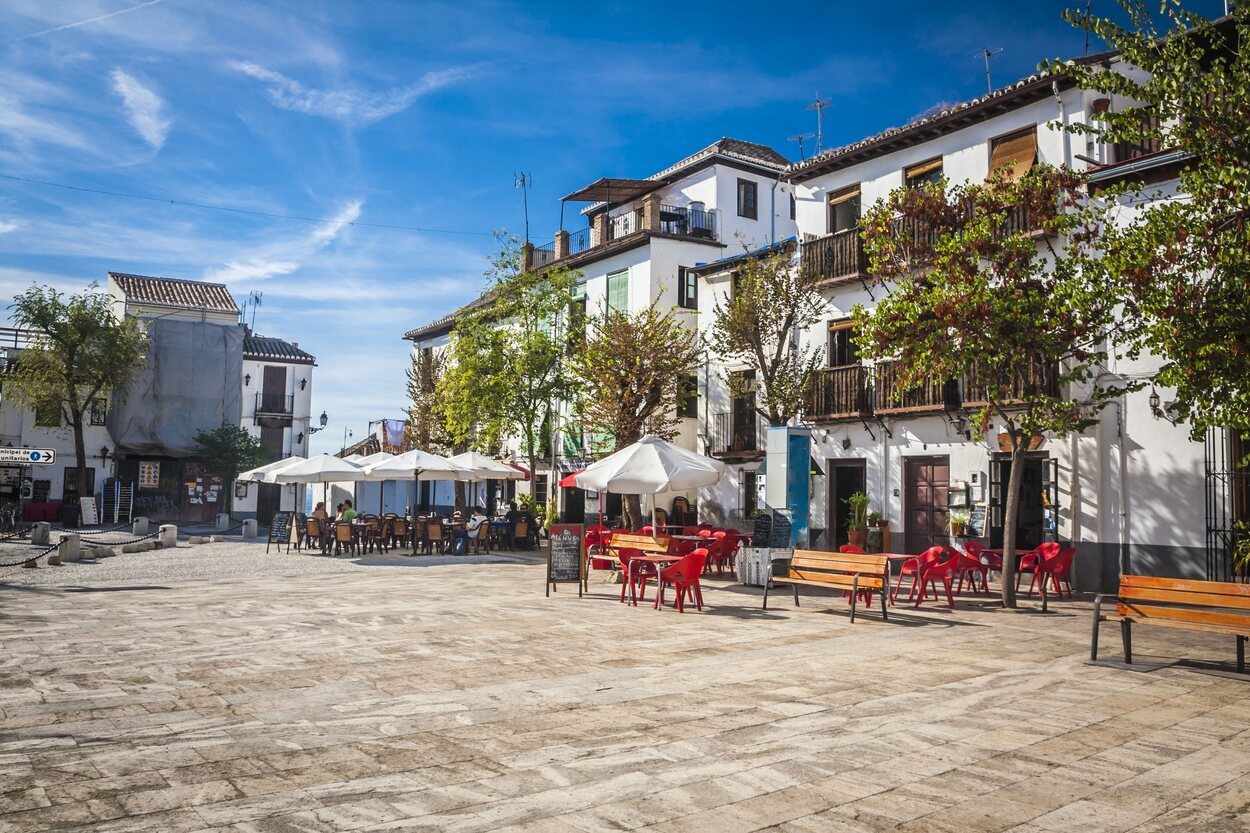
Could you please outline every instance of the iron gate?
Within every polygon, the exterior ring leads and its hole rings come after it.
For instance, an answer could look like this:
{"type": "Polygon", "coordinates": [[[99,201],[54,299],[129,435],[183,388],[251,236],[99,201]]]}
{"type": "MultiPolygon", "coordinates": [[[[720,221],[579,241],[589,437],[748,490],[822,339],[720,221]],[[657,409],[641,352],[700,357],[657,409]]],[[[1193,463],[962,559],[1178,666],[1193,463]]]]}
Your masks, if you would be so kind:
{"type": "Polygon", "coordinates": [[[1246,534],[1238,524],[1250,520],[1250,468],[1245,464],[1248,447],[1246,432],[1235,429],[1212,429],[1207,432],[1205,440],[1205,476],[1206,578],[1213,581],[1228,581],[1245,579],[1235,575],[1232,563],[1232,553],[1239,536],[1246,534]]]}

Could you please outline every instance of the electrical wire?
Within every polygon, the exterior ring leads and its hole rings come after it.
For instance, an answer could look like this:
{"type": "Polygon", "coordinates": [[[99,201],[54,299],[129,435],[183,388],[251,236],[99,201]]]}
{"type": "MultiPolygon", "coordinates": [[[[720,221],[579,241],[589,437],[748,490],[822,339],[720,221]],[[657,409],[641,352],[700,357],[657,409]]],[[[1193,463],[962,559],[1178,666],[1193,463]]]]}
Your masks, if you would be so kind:
{"type": "Polygon", "coordinates": [[[406,231],[429,233],[480,236],[494,236],[494,231],[471,231],[397,225],[283,214],[264,212],[228,206],[213,205],[173,199],[106,190],[26,178],[0,173],[0,178],[13,181],[79,192],[96,194],[206,210],[220,211],[266,218],[406,231]]]}

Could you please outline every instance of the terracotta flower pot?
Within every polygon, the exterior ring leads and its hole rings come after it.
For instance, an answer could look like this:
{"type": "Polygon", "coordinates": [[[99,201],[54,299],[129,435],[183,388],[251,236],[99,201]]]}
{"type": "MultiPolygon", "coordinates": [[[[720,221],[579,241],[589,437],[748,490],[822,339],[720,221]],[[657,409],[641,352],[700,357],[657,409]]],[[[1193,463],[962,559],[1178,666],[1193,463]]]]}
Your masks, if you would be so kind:
{"type": "Polygon", "coordinates": [[[858,529],[848,529],[848,543],[861,547],[865,546],[867,535],[867,528],[860,528],[858,529]]]}

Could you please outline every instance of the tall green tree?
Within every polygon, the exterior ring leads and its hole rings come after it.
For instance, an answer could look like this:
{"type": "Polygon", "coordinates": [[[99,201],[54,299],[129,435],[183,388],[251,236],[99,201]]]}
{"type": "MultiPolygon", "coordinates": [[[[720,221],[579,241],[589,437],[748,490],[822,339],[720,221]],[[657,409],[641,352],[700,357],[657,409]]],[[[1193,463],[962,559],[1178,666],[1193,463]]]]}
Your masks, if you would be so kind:
{"type": "Polygon", "coordinates": [[[439,383],[446,371],[446,357],[442,352],[434,349],[419,349],[413,351],[410,367],[407,372],[407,391],[409,398],[408,418],[405,427],[405,438],[407,446],[441,454],[451,453],[454,442],[446,426],[444,402],[440,394],[439,383]]]}
{"type": "Polygon", "coordinates": [[[744,363],[754,371],[753,381],[746,383],[742,374],[727,374],[731,395],[738,397],[753,391],[756,410],[772,426],[785,426],[803,410],[815,370],[822,358],[818,347],[805,348],[795,340],[795,333],[820,321],[824,305],[815,276],[795,266],[790,253],[783,251],[745,259],[734,274],[732,291],[726,303],[717,305],[709,340],[711,348],[725,361],[744,363]],[[751,391],[744,389],[745,384],[751,384],[751,391]]]}
{"type": "Polygon", "coordinates": [[[1104,205],[1087,201],[1083,177],[1070,171],[1040,166],[1017,181],[1001,176],[984,183],[948,187],[943,183],[896,191],[872,208],[861,222],[871,277],[888,289],[872,311],[858,305],[853,313],[860,330],[861,354],[874,362],[877,385],[891,385],[896,395],[913,388],[962,382],[964,400],[986,402],[971,422],[980,438],[996,421],[1010,438],[1011,466],[1005,501],[1002,602],[1014,608],[1018,507],[1026,453],[1034,434],[1064,435],[1094,425],[1101,409],[1124,390],[1098,373],[1108,357],[1107,344],[1121,333],[1117,287],[1102,267],[1098,246],[1108,217],[1104,205]]]}
{"type": "Polygon", "coordinates": [[[199,454],[209,471],[222,477],[226,484],[226,513],[233,509],[233,482],[240,473],[265,463],[266,455],[260,440],[241,427],[233,425],[223,425],[211,431],[199,430],[194,438],[199,447],[199,454]]]}
{"type": "Polygon", "coordinates": [[[1176,389],[1176,412],[1189,422],[1197,440],[1211,427],[1250,428],[1250,143],[1247,139],[1250,109],[1250,3],[1235,3],[1229,19],[1218,26],[1172,2],[1162,2],[1162,14],[1154,15],[1138,0],[1119,0],[1128,21],[1122,25],[1106,17],[1071,11],[1064,16],[1075,26],[1093,32],[1119,53],[1124,63],[1144,71],[1145,75],[1051,61],[1046,68],[1072,76],[1082,88],[1105,94],[1115,105],[1072,130],[1097,135],[1109,146],[1120,143],[1181,153],[1178,194],[1159,194],[1159,185],[1131,185],[1138,211],[1126,211],[1105,238],[1106,268],[1129,288],[1124,312],[1148,323],[1136,343],[1164,359],[1155,381],[1176,389]]]}
{"type": "Polygon", "coordinates": [[[34,286],[17,296],[11,308],[14,325],[30,334],[31,342],[5,377],[5,392],[38,411],[60,413],[63,422],[72,429],[76,456],[76,485],[79,496],[89,496],[83,423],[93,404],[115,394],[120,396],[144,365],[147,348],[146,330],[136,317],[118,319],[113,310],[113,299],[93,284],[85,291],[68,297],[47,286],[34,286]]]}
{"type": "Polygon", "coordinates": [[[532,474],[544,441],[543,427],[555,403],[573,398],[576,380],[564,370],[570,342],[570,328],[580,326],[580,321],[571,321],[578,273],[559,266],[539,272],[523,270],[517,241],[508,239],[487,274],[493,281],[482,304],[460,316],[452,332],[445,369],[437,385],[447,429],[454,441],[487,453],[497,453],[506,438],[519,437],[532,474]]]}
{"type": "MultiPolygon", "coordinates": [[[[589,318],[585,344],[574,356],[572,369],[582,387],[578,407],[584,427],[596,438],[594,451],[615,451],[632,444],[646,434],[672,440],[680,423],[676,415],[679,402],[688,395],[687,380],[696,373],[703,355],[699,341],[687,324],[671,311],[661,309],[655,303],[634,313],[608,309],[589,318]]],[[[638,495],[627,495],[624,501],[627,525],[636,529],[642,519],[638,495]]]]}

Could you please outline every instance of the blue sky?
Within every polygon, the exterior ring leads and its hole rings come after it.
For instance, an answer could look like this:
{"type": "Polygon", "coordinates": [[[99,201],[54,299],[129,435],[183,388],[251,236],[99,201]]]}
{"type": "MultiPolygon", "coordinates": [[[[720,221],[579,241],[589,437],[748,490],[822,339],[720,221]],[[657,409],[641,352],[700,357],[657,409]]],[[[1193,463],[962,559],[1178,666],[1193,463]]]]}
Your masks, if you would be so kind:
{"type": "MultiPolygon", "coordinates": [[[[981,48],[1003,48],[992,62],[995,86],[1031,73],[1042,57],[1081,55],[1085,37],[1058,17],[1069,2],[897,2],[645,3],[206,2],[202,0],[6,0],[0,8],[0,174],[259,212],[458,232],[413,231],[279,219],[140,201],[0,179],[0,296],[9,298],[36,281],[74,292],[110,270],[227,282],[240,305],[252,290],[264,291],[255,329],[295,341],[319,357],[314,408],[330,415],[330,428],[313,439],[312,451],[336,450],[347,426],[359,437],[370,420],[404,415],[405,330],[438,317],[478,294],[494,229],[522,232],[523,218],[514,172],[530,172],[531,237],[548,241],[559,221],[559,197],[601,176],[646,176],[724,135],[762,142],[795,159],[799,148],[786,137],[815,129],[814,115],[803,108],[817,96],[833,98],[825,120],[825,146],[851,142],[943,103],[961,101],[985,92],[981,48]]],[[[1190,7],[1213,16],[1221,3],[1201,0],[1190,7]]],[[[1112,11],[1110,0],[1095,0],[1095,11],[1112,11]]]]}

